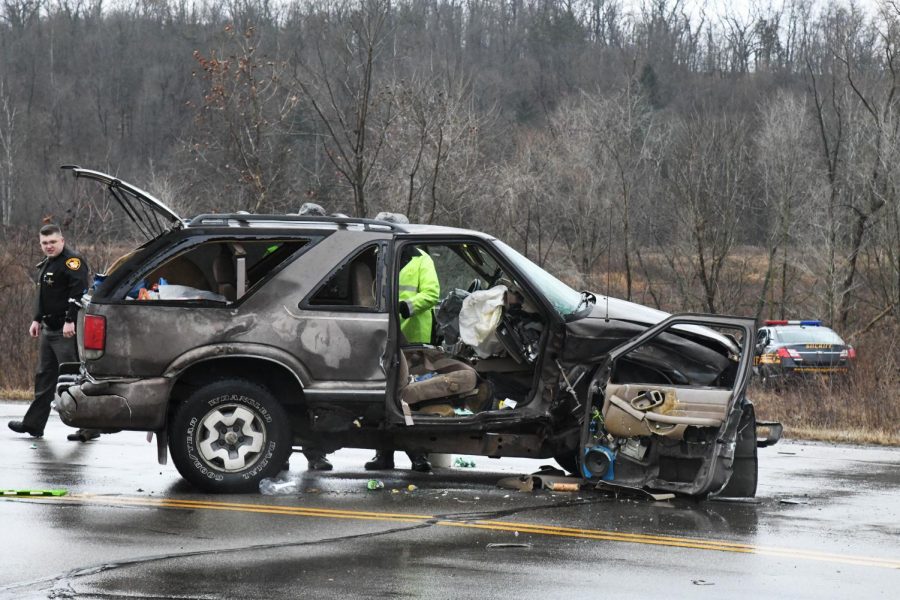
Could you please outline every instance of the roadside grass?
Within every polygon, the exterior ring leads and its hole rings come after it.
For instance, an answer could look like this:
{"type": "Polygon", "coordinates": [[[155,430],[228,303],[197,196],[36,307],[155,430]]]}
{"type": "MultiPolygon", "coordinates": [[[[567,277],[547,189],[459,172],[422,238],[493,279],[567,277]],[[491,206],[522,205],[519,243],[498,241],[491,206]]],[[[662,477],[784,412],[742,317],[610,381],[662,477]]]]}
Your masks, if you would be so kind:
{"type": "Polygon", "coordinates": [[[788,439],[818,441],[851,444],[860,444],[890,446],[900,446],[900,433],[893,431],[872,431],[856,429],[842,430],[835,430],[801,427],[785,427],[784,437],[788,439]]]}
{"type": "Polygon", "coordinates": [[[33,391],[31,390],[4,388],[0,388],[0,400],[16,400],[31,401],[33,398],[33,391]]]}

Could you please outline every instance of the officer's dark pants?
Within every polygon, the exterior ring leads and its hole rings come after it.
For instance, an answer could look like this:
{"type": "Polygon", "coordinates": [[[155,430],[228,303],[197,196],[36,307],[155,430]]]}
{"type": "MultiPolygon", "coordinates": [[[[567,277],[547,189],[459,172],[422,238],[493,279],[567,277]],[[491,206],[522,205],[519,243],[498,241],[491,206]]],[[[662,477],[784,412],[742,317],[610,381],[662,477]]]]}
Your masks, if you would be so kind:
{"type": "Polygon", "coordinates": [[[39,344],[39,365],[35,377],[34,390],[35,396],[24,417],[23,422],[26,428],[36,431],[43,431],[48,419],[55,394],[55,389],[58,377],[59,365],[66,362],[79,362],[75,337],[65,338],[61,330],[49,330],[46,326],[42,326],[39,344]]]}
{"type": "Polygon", "coordinates": [[[320,459],[325,458],[327,453],[317,448],[303,448],[302,452],[307,460],[307,461],[312,462],[320,459]]]}

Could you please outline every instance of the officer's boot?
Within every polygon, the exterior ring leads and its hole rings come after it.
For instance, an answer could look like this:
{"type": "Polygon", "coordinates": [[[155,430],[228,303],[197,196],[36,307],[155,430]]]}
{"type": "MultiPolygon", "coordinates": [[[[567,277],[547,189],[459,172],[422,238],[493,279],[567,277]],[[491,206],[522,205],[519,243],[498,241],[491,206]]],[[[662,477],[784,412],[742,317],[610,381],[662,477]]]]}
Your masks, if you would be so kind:
{"type": "Polygon", "coordinates": [[[368,461],[364,466],[366,470],[388,470],[394,468],[394,464],[393,451],[387,452],[378,451],[372,460],[368,461]]]}

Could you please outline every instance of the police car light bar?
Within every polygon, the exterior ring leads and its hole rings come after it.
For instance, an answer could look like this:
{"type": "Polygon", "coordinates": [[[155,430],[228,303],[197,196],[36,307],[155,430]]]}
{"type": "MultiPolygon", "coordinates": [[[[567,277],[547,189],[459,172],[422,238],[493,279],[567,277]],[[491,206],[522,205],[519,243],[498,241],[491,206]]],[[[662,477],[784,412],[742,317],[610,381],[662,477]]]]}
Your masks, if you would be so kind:
{"type": "Polygon", "coordinates": [[[821,326],[821,320],[767,320],[763,322],[766,326],[789,325],[812,326],[821,326]]]}

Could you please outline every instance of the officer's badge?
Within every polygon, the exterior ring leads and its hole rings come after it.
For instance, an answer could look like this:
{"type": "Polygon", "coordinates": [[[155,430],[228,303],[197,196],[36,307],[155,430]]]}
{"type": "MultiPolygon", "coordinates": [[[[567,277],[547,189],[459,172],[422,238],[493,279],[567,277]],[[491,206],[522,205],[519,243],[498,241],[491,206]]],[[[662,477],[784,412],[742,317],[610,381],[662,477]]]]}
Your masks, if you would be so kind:
{"type": "Polygon", "coordinates": [[[80,259],[75,257],[68,259],[65,263],[66,267],[71,270],[76,271],[80,269],[82,263],[80,259]]]}

